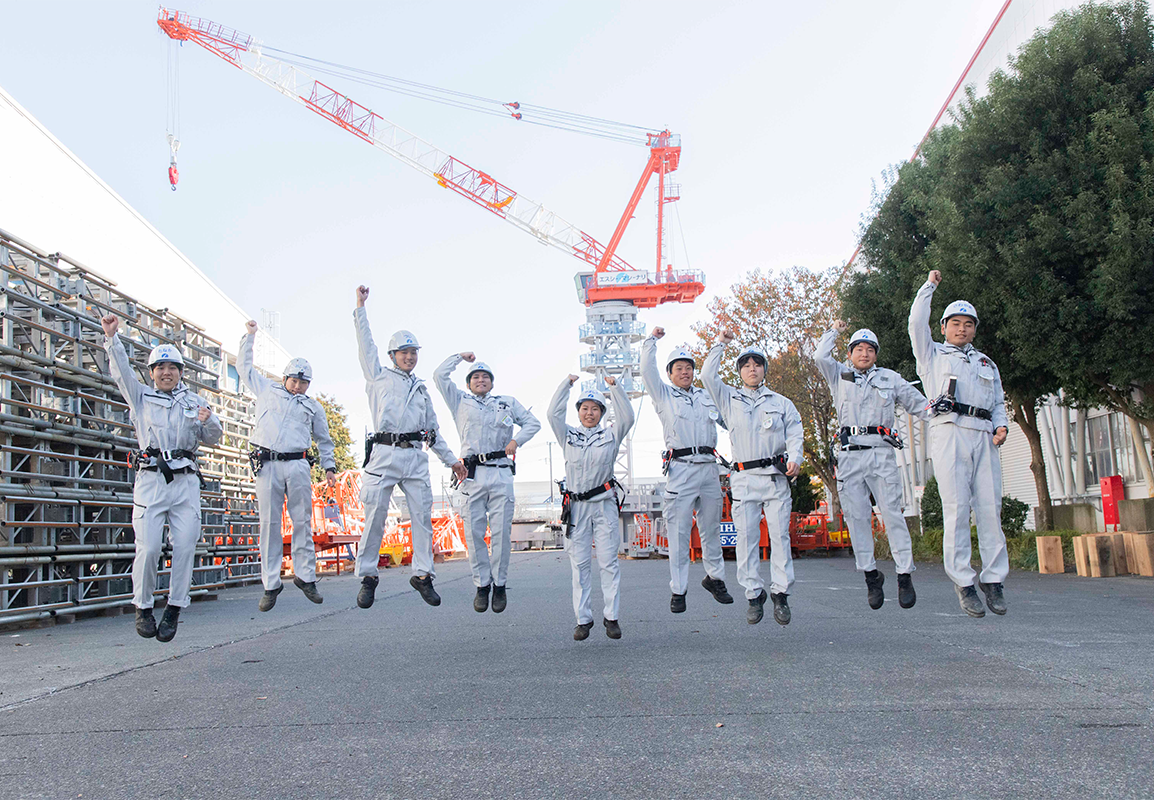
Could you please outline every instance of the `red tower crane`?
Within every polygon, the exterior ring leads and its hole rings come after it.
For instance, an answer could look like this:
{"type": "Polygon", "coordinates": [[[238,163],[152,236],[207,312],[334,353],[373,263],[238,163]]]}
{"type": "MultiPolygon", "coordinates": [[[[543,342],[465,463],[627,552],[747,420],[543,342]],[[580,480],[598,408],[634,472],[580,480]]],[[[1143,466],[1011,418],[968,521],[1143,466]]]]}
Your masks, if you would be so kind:
{"type": "MultiPolygon", "coordinates": [[[[677,197],[666,197],[666,176],[677,169],[680,157],[680,137],[666,130],[648,134],[649,161],[607,246],[588,234],[480,170],[476,169],[398,126],[289,63],[265,55],[252,36],[184,12],[161,8],[156,23],[172,40],[193,42],[370,144],[400,160],[436,181],[439,186],[452,190],[538,239],[585,262],[593,271],[578,275],[578,293],[586,306],[603,301],[629,302],[642,309],[669,302],[690,303],[704,291],[704,276],[700,272],[663,269],[664,205],[677,197]],[[617,255],[617,247],[652,176],[659,177],[657,266],[655,272],[635,269],[617,255]]],[[[514,118],[521,119],[517,103],[506,104],[514,118]]]]}

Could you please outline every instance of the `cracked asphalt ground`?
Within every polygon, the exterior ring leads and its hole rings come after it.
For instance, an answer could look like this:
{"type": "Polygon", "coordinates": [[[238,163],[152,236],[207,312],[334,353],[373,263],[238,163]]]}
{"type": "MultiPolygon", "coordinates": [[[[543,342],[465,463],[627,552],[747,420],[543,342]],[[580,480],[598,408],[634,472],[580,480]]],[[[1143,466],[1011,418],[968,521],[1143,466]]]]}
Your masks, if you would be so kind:
{"type": "MultiPolygon", "coordinates": [[[[721,607],[697,583],[704,573],[694,564],[686,614],[670,614],[667,561],[622,561],[622,641],[609,641],[599,621],[587,642],[573,642],[567,556],[556,551],[513,554],[507,612],[476,614],[467,563],[439,564],[440,608],[427,607],[408,585],[408,569],[385,570],[373,609],[355,608],[356,578],[323,578],[324,605],[314,606],[289,584],[271,613],[257,613],[258,586],[230,590],[185,611],[176,640],[168,646],[135,636],[131,615],[82,620],[68,626],[0,633],[0,797],[169,798],[472,798],[894,796],[1149,797],[1154,746],[1154,580],[1134,577],[1094,580],[1014,572],[1007,583],[1008,617],[965,618],[940,567],[924,564],[914,575],[920,600],[911,611],[898,608],[892,564],[885,564],[887,603],[877,612],[866,606],[864,582],[848,557],[799,559],[791,626],[745,624],[745,600],[721,607]]],[[[739,596],[730,561],[728,586],[739,596]]]]}

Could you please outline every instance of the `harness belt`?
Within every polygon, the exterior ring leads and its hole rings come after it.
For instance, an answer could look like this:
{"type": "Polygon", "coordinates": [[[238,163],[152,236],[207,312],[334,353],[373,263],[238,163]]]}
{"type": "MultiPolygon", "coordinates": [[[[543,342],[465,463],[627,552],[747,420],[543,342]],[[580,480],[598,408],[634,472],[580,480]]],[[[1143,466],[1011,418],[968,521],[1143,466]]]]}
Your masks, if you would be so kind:
{"type": "Polygon", "coordinates": [[[954,413],[964,416],[970,416],[985,420],[992,421],[992,411],[962,403],[955,400],[957,383],[957,376],[950,376],[947,389],[943,394],[930,403],[930,407],[935,414],[954,413]]]}
{"type": "Polygon", "coordinates": [[[435,430],[423,430],[414,432],[402,433],[378,432],[371,435],[365,440],[365,458],[362,467],[367,466],[372,454],[374,446],[379,444],[405,448],[413,448],[415,442],[421,442],[431,446],[436,442],[437,434],[435,430]]]}
{"type": "Polygon", "coordinates": [[[848,440],[850,436],[873,435],[879,435],[888,444],[897,449],[903,449],[904,446],[900,438],[893,429],[882,426],[844,426],[839,429],[838,439],[842,451],[849,451],[874,448],[869,445],[851,445],[848,440]]]}
{"type": "Polygon", "coordinates": [[[709,455],[716,459],[720,458],[714,447],[700,446],[684,448],[669,449],[662,452],[662,475],[668,475],[670,463],[674,460],[694,455],[709,455]]]}
{"type": "MultiPolygon", "coordinates": [[[[503,450],[478,455],[476,454],[462,457],[462,461],[467,471],[467,480],[475,479],[477,467],[482,466],[486,467],[510,469],[512,475],[516,475],[516,469],[514,457],[510,456],[503,450]],[[506,464],[489,463],[507,457],[511,462],[506,464]]],[[[456,489],[460,484],[455,474],[451,480],[451,488],[456,489]]]]}
{"type": "Polygon", "coordinates": [[[305,451],[280,452],[258,446],[254,446],[249,454],[250,467],[254,476],[259,475],[264,463],[268,461],[282,461],[307,460],[310,466],[316,463],[316,458],[305,451]]]}
{"type": "Polygon", "coordinates": [[[941,397],[933,403],[932,408],[936,414],[949,413],[955,413],[961,416],[969,416],[988,421],[992,421],[992,411],[987,409],[973,406],[959,402],[947,397],[941,397]]]}
{"type": "Polygon", "coordinates": [[[607,482],[584,492],[576,493],[564,489],[563,482],[558,482],[561,486],[562,502],[561,523],[565,525],[565,538],[571,538],[572,530],[572,503],[587,501],[613,490],[618,511],[619,513],[625,500],[625,491],[615,477],[611,477],[607,482]],[[619,498],[616,494],[616,488],[622,488],[622,494],[619,498]]]}
{"type": "Polygon", "coordinates": [[[177,473],[193,472],[197,475],[201,488],[205,488],[206,483],[196,463],[197,455],[195,451],[181,449],[165,450],[155,447],[150,447],[133,453],[133,468],[138,471],[158,471],[164,476],[166,483],[171,483],[177,473]],[[178,459],[185,459],[193,462],[191,466],[174,469],[167,462],[178,459]],[[143,461],[149,457],[155,460],[155,465],[144,465],[143,461]]]}
{"type": "Polygon", "coordinates": [[[766,458],[741,462],[732,462],[731,467],[732,470],[738,472],[765,467],[774,467],[784,475],[787,468],[787,460],[785,454],[780,454],[771,458],[766,458]]]}

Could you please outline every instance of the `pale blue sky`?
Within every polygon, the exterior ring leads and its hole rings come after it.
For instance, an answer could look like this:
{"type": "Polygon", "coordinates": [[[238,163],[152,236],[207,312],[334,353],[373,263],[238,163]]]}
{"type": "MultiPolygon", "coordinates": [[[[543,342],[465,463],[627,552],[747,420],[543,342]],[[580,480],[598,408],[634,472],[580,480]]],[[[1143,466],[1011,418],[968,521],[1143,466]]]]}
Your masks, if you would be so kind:
{"type": "MultiPolygon", "coordinates": [[[[356,283],[371,285],[370,317],[380,341],[398,327],[412,328],[425,345],[418,371],[425,378],[448,353],[472,348],[497,371],[496,391],[515,395],[542,416],[552,391],[583,350],[575,332],[584,317],[571,280],[580,265],[444,189],[193,45],[181,49],[181,189],[168,189],[165,90],[167,38],[156,29],[154,2],[1,2],[0,84],[254,317],[262,307],[281,311],[283,344],[316,364],[315,390],[336,394],[350,410],[356,434],[368,422],[350,315],[356,283]]],[[[271,3],[188,0],[177,8],[245,31],[270,46],[472,93],[533,103],[643,125],[666,126],[683,136],[680,213],[691,267],[707,272],[707,296],[695,304],[643,312],[643,321],[670,329],[666,344],[691,339],[690,323],[705,316],[706,302],[756,266],[771,270],[797,265],[818,269],[841,263],[851,254],[872,183],[886,166],[907,159],[1003,1],[738,2],[271,3]]],[[[646,149],[514,123],[333,81],[352,97],[606,241],[646,160],[646,149]]],[[[650,267],[654,252],[652,194],[647,194],[619,253],[634,265],[650,267]]],[[[637,438],[638,474],[656,475],[659,431],[647,406],[637,438]]],[[[545,431],[523,453],[521,476],[544,479],[545,431]]],[[[114,265],[90,265],[115,276],[114,265]]]]}

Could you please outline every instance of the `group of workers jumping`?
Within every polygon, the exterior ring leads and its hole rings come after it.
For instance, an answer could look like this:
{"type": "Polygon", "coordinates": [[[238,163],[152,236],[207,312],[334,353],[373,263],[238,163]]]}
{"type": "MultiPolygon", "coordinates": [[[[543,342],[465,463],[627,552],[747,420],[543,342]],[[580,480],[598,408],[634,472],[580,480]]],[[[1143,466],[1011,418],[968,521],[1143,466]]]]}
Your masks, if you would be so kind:
{"type": "MultiPolygon", "coordinates": [[[[989,611],[1006,614],[1003,588],[1009,561],[1000,519],[1001,477],[997,449],[1008,433],[998,367],[972,345],[978,325],[978,312],[965,300],[949,303],[939,322],[944,344],[933,341],[929,307],[942,275],[934,270],[915,296],[908,329],[922,385],[937,397],[931,401],[893,370],[876,367],[879,339],[867,328],[853,332],[845,362],[832,358],[837,338],[848,326],[839,319],[817,344],[815,360],[832,393],[840,427],[836,448],[838,489],[858,569],[864,573],[869,607],[879,610],[885,602],[884,578],[875,560],[870,495],[884,521],[897,572],[899,606],[915,605],[911,540],[902,511],[902,483],[896,458],[895,405],[929,424],[931,452],[944,510],[943,557],[963,611],[976,618],[989,611]],[[971,565],[970,512],[976,520],[982,569],[977,577],[971,565]]],[[[663,427],[667,480],[662,501],[669,545],[671,612],[683,613],[687,606],[691,532],[696,514],[705,572],[701,585],[721,604],[730,604],[720,534],[722,497],[719,462],[728,468],[736,542],[736,576],[748,602],[747,623],[760,623],[768,600],[779,625],[790,624],[789,591],[794,581],[789,529],[792,479],[800,473],[804,425],[794,403],[765,385],[767,354],[755,345],[740,349],[735,362],[741,385],[729,386],[719,377],[723,353],[736,337],[726,330],[708,353],[696,388],[696,360],[685,346],[674,347],[665,360],[666,381],[661,378],[656,348],[665,331],[657,327],[641,347],[641,377],[663,427]],[[769,592],[760,574],[761,516],[765,516],[770,544],[769,592]],[[732,462],[716,453],[718,425],[729,433],[732,462]]],[[[412,332],[399,330],[388,341],[389,366],[382,364],[365,308],[370,288],[359,286],[354,314],[358,351],[375,432],[367,439],[361,493],[366,518],[356,562],[359,608],[372,607],[378,582],[379,553],[393,491],[403,491],[411,518],[413,561],[410,583],[428,605],[441,605],[434,584],[432,496],[427,449],[452,470],[462,506],[477,612],[504,612],[514,501],[515,453],[541,429],[538,420],[514,398],[493,394],[494,371],[469,351],[450,356],[434,371],[434,381],[456,422],[463,454],[458,459],[440,433],[429,390],[415,374],[420,346],[412,332]],[[451,380],[452,372],[467,361],[464,391],[451,380]]],[[[119,319],[112,314],[102,319],[111,373],[129,406],[140,449],[135,458],[133,600],[138,634],[170,642],[190,594],[195,546],[201,535],[198,445],[218,442],[224,429],[206,402],[182,383],[183,356],[172,344],[155,347],[147,358],[153,387],[138,382],[118,333],[119,319]],[[172,545],[169,599],[159,625],[152,614],[165,523],[172,545]]],[[[257,323],[249,321],[236,358],[241,381],[256,397],[256,421],[250,440],[258,506],[263,587],[259,611],[272,610],[282,589],[282,508],[292,520],[293,583],[312,603],[324,602],[316,586],[309,448],[315,441],[328,484],[336,485],[334,450],[322,404],[307,395],[313,371],[305,359],[291,359],[279,384],[262,375],[252,363],[257,323]]],[[[621,639],[618,549],[622,539],[615,459],[635,420],[631,402],[619,383],[607,376],[608,396],[593,388],[576,399],[577,426],[566,423],[575,374],[560,382],[548,409],[550,426],[565,455],[562,519],[571,566],[575,640],[587,639],[592,628],[592,559],[596,548],[603,600],[602,620],[608,638],[621,639]]]]}

